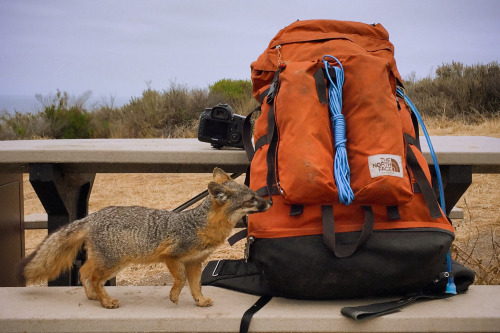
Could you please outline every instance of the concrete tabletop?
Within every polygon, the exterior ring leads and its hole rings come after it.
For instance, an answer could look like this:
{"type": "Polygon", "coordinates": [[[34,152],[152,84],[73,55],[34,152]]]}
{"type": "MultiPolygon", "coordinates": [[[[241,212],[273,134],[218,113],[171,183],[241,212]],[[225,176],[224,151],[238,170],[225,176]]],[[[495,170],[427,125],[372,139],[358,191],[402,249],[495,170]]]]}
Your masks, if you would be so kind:
{"type": "MultiPolygon", "coordinates": [[[[446,165],[470,165],[475,166],[477,172],[500,172],[500,138],[481,136],[432,136],[431,139],[436,155],[439,164],[446,165]]],[[[420,137],[422,151],[429,164],[433,164],[427,143],[424,137],[420,137]]]]}
{"type": "Polygon", "coordinates": [[[220,150],[212,148],[208,143],[200,142],[196,139],[77,139],[73,140],[34,140],[0,141],[0,169],[3,165],[6,169],[17,169],[29,163],[64,163],[72,172],[118,172],[211,172],[216,165],[229,172],[245,171],[249,162],[244,151],[240,149],[226,147],[220,150]]]}
{"type": "MultiPolygon", "coordinates": [[[[60,163],[65,164],[69,171],[80,172],[211,172],[214,166],[218,166],[229,172],[244,172],[248,164],[246,154],[242,149],[226,148],[219,150],[212,148],[209,143],[200,142],[196,139],[77,139],[75,140],[34,140],[0,141],[0,172],[25,172],[22,167],[30,163],[60,163]]],[[[475,172],[500,172],[500,139],[482,136],[433,136],[432,141],[439,163],[443,165],[473,165],[475,172]]],[[[432,160],[425,139],[421,138],[422,149],[428,162],[432,165],[432,160]]]]}

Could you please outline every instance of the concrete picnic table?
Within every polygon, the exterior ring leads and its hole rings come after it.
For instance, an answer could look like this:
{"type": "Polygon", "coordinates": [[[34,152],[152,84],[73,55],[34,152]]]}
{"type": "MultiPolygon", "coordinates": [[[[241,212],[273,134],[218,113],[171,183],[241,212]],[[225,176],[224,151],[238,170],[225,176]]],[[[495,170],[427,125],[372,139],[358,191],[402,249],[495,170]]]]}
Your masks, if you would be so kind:
{"type": "MultiPolygon", "coordinates": [[[[0,226],[1,230],[0,255],[0,267],[13,267],[24,255],[23,199],[22,174],[27,173],[34,189],[48,214],[48,231],[52,231],[63,225],[88,215],[88,201],[96,173],[210,173],[216,165],[227,172],[244,173],[247,169],[249,163],[245,152],[241,149],[230,148],[214,149],[208,143],[200,142],[196,139],[78,139],[76,140],[34,140],[0,141],[0,226]]],[[[472,173],[500,173],[500,139],[482,136],[433,136],[432,140],[443,177],[445,188],[446,206],[449,212],[472,182],[472,173]]],[[[54,285],[75,285],[78,278],[77,271],[50,283],[54,285]]],[[[426,142],[421,138],[422,150],[429,164],[433,164],[426,142]]],[[[0,285],[17,285],[12,277],[0,276],[0,285]]]]}

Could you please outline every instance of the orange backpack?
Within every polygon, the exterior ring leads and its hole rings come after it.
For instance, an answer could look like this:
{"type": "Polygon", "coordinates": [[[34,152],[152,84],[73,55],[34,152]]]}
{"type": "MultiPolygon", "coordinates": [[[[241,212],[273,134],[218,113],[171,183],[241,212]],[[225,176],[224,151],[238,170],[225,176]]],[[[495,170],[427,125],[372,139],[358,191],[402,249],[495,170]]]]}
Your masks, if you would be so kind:
{"type": "MultiPolygon", "coordinates": [[[[446,257],[454,237],[454,229],[438,203],[432,184],[428,164],[420,149],[417,117],[405,103],[406,99],[394,58],[394,50],[382,25],[327,20],[296,21],[281,30],[258,59],[251,66],[254,97],[261,103],[259,116],[254,125],[252,142],[248,116],[243,131],[245,148],[250,160],[249,184],[251,188],[272,201],[273,205],[267,212],[248,216],[247,246],[244,260],[221,260],[209,263],[203,274],[202,283],[262,295],[256,304],[244,314],[241,332],[247,331],[252,315],[274,296],[309,299],[332,299],[413,294],[409,298],[366,308],[343,308],[342,313],[355,318],[374,316],[394,311],[421,297],[447,297],[445,291],[451,270],[446,257]]],[[[457,292],[464,292],[475,278],[473,272],[453,261],[457,292]]]]}
{"type": "Polygon", "coordinates": [[[249,217],[248,234],[256,238],[271,238],[323,234],[324,213],[335,215],[335,233],[361,230],[365,223],[367,209],[373,214],[372,230],[419,228],[437,228],[453,233],[453,228],[439,207],[430,183],[431,177],[427,164],[420,150],[412,116],[404,102],[396,96],[396,86],[402,82],[393,56],[394,51],[385,29],[379,24],[375,25],[329,20],[297,21],[279,32],[261,56],[251,65],[254,97],[261,101],[261,113],[254,126],[255,153],[251,162],[250,187],[263,195],[270,195],[274,205],[268,212],[249,217]],[[338,190],[334,176],[335,147],[327,100],[325,66],[322,60],[325,55],[333,55],[341,63],[345,76],[342,92],[342,113],[345,119],[347,160],[350,168],[350,184],[354,197],[352,204],[346,205],[339,203],[338,190]]]}

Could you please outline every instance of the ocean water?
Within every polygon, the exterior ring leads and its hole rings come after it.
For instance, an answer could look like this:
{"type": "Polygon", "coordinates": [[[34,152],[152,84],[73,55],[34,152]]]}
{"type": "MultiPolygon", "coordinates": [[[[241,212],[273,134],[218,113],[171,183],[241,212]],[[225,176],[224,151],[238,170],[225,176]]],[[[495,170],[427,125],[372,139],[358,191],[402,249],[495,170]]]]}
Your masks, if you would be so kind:
{"type": "MultiPolygon", "coordinates": [[[[16,111],[23,114],[31,113],[35,114],[43,110],[43,106],[34,96],[24,95],[0,95],[0,113],[5,112],[13,115],[16,111]]],[[[110,102],[109,98],[96,97],[92,97],[86,102],[85,106],[88,111],[90,111],[103,105],[110,102]]],[[[129,102],[131,98],[129,97],[114,97],[114,106],[121,107],[129,102]]]]}

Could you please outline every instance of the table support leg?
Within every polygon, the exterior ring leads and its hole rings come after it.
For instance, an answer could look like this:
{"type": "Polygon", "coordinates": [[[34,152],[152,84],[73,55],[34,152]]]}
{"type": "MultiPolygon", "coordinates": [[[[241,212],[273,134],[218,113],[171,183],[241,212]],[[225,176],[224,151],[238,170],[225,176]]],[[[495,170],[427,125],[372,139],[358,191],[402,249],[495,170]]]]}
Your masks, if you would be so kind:
{"type": "Polygon", "coordinates": [[[0,273],[0,287],[20,287],[25,285],[24,282],[18,279],[15,273],[19,264],[24,256],[25,248],[24,225],[23,200],[23,177],[21,173],[5,174],[0,174],[0,273]]]}
{"type": "MultiPolygon", "coordinates": [[[[93,183],[95,176],[93,173],[64,174],[61,170],[60,166],[56,164],[33,164],[29,166],[29,180],[47,213],[48,217],[48,233],[53,232],[60,227],[73,221],[85,217],[88,213],[88,202],[93,183]]],[[[85,254],[82,248],[76,259],[70,272],[64,273],[55,280],[49,282],[49,286],[70,286],[81,285],[79,282],[78,271],[85,259],[85,254]]]]}
{"type": "MultiPolygon", "coordinates": [[[[456,204],[472,183],[472,166],[468,165],[444,165],[440,166],[440,170],[443,182],[446,210],[446,214],[448,215],[456,204]]],[[[439,190],[435,174],[434,167],[430,168],[433,179],[433,186],[436,192],[436,195],[439,201],[439,190]]]]}

